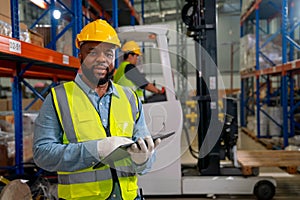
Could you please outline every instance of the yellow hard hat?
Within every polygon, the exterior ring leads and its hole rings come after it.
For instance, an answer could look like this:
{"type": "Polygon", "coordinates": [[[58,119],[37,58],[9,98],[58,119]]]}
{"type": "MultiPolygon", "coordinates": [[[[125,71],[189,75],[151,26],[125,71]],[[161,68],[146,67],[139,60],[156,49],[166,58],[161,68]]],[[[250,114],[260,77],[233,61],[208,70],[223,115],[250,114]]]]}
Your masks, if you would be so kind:
{"type": "Polygon", "coordinates": [[[115,45],[119,47],[121,47],[120,41],[117,34],[115,30],[107,21],[100,19],[98,19],[86,25],[77,36],[76,39],[76,47],[80,49],[80,43],[86,41],[96,41],[110,43],[115,45]]]}
{"type": "Polygon", "coordinates": [[[136,42],[132,41],[127,41],[129,42],[126,42],[123,46],[121,50],[124,52],[133,52],[138,55],[142,55],[142,53],[139,46],[136,42]]]}

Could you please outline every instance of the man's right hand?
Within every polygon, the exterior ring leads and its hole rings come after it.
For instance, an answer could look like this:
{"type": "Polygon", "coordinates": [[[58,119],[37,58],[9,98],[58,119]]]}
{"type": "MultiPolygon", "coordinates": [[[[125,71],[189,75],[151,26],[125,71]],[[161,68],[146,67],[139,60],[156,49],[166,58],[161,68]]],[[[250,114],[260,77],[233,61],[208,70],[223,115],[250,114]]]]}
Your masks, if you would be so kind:
{"type": "Polygon", "coordinates": [[[132,143],[135,142],[130,139],[125,137],[114,136],[112,137],[108,137],[98,141],[97,145],[97,149],[99,154],[99,156],[101,159],[106,157],[108,155],[114,150],[120,146],[123,145],[132,143]]]}

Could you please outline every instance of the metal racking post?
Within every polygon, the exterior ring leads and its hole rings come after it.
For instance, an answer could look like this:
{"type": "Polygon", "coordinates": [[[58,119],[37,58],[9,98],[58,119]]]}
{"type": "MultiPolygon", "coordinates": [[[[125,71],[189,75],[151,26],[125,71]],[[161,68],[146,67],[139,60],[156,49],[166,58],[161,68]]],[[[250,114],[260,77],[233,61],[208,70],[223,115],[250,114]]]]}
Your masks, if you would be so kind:
{"type": "MultiPolygon", "coordinates": [[[[15,156],[16,174],[23,174],[24,170],[22,166],[23,158],[23,131],[22,124],[23,126],[22,119],[22,92],[21,81],[19,75],[20,70],[21,72],[21,67],[19,63],[17,65],[15,74],[13,78],[12,90],[13,100],[14,121],[15,133],[15,156]]],[[[18,17],[19,10],[18,7],[18,0],[11,0],[11,15],[12,33],[12,37],[18,39],[20,38],[19,15],[18,17]]]]}
{"type": "MultiPolygon", "coordinates": [[[[281,87],[282,91],[282,99],[283,119],[283,131],[284,147],[288,146],[288,109],[287,111],[288,105],[288,89],[287,85],[288,85],[286,72],[283,72],[282,77],[281,87]]],[[[282,32],[282,64],[288,63],[287,62],[287,36],[286,38],[288,31],[287,33],[288,23],[288,0],[282,0],[282,28],[281,26],[282,32]]]]}
{"type": "MultiPolygon", "coordinates": [[[[255,33],[256,39],[256,47],[255,45],[256,51],[256,65],[255,69],[258,70],[260,69],[259,60],[259,56],[260,48],[259,44],[260,38],[259,40],[260,35],[259,32],[260,34],[259,15],[259,5],[256,5],[255,10],[255,16],[256,24],[255,22],[256,28],[256,35],[255,33]]],[[[260,91],[260,77],[256,75],[255,77],[256,79],[256,110],[257,128],[257,135],[258,139],[261,135],[260,130],[260,91]]]]}

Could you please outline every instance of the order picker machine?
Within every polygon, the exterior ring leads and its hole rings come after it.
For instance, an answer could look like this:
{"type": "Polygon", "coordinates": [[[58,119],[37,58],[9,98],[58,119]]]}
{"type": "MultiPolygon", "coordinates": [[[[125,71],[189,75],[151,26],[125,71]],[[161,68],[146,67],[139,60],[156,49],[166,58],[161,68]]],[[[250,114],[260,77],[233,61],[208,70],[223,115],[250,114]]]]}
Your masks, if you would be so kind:
{"type": "Polygon", "coordinates": [[[180,74],[171,67],[170,55],[177,54],[168,48],[167,32],[170,31],[166,25],[148,25],[121,27],[117,28],[122,42],[133,40],[143,45],[144,55],[148,55],[149,59],[145,57],[146,62],[142,64],[144,72],[148,80],[150,73],[156,73],[156,85],[165,87],[165,94],[156,98],[151,97],[149,102],[145,97],[144,109],[147,125],[152,135],[166,133],[175,130],[176,135],[162,141],[158,148],[154,165],[149,173],[139,177],[139,185],[143,190],[144,195],[217,195],[222,194],[245,195],[254,195],[259,199],[272,199],[275,193],[276,181],[271,177],[264,177],[258,176],[258,168],[253,168],[251,174],[245,176],[237,161],[236,143],[237,139],[237,101],[233,98],[223,98],[224,110],[223,120],[219,121],[218,94],[220,89],[218,71],[216,65],[216,0],[188,0],[182,11],[182,18],[188,29],[187,35],[194,38],[196,59],[195,65],[196,71],[196,89],[197,93],[194,100],[198,103],[199,118],[197,131],[198,147],[197,163],[193,165],[182,165],[181,160],[182,152],[181,133],[186,129],[183,125],[182,102],[175,96],[174,81],[180,74]],[[228,161],[223,164],[223,160],[228,161]]]}

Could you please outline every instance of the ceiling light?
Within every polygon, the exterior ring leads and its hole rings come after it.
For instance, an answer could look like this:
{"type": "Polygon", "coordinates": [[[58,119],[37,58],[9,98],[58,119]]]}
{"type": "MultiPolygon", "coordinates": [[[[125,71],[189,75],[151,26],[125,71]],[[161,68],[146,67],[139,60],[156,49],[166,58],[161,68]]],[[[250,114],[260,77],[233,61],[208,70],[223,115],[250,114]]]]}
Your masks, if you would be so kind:
{"type": "Polygon", "coordinates": [[[56,19],[60,19],[61,15],[61,12],[59,10],[55,9],[54,11],[53,9],[53,17],[56,19]]]}

